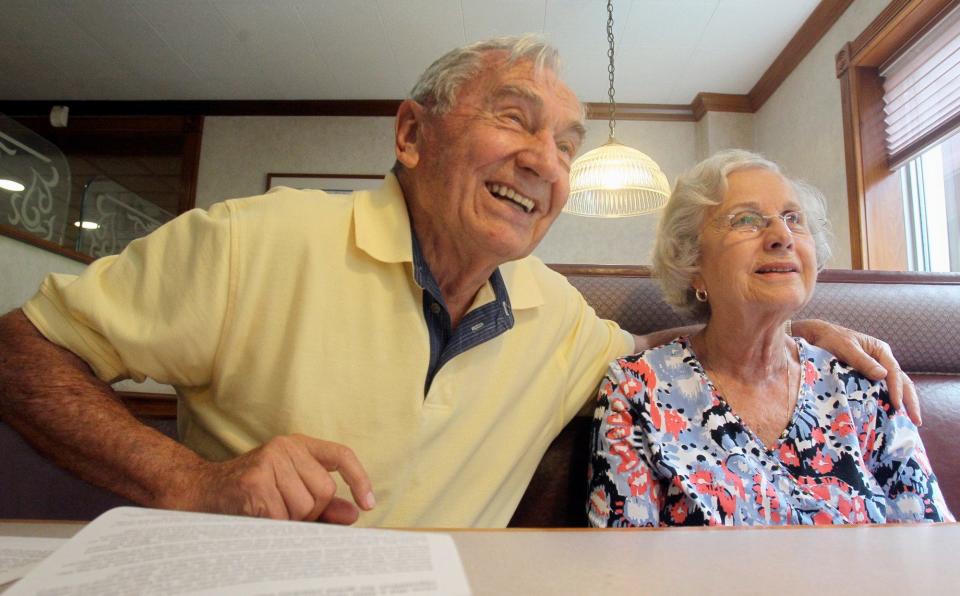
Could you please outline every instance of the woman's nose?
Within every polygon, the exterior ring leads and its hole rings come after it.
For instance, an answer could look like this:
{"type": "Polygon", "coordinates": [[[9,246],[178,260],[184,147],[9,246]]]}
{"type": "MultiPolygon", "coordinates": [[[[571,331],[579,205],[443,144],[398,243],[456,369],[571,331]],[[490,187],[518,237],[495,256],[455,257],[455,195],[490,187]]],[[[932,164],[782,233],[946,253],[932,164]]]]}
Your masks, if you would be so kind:
{"type": "Polygon", "coordinates": [[[792,232],[781,215],[768,219],[766,228],[764,231],[765,241],[765,246],[769,249],[775,249],[792,248],[794,243],[794,237],[792,232]]]}

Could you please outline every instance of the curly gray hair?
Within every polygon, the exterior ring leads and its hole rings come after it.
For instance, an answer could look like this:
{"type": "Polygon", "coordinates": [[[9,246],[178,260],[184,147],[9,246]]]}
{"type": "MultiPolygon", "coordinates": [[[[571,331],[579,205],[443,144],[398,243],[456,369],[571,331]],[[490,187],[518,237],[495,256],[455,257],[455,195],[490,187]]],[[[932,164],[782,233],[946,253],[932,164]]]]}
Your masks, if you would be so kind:
{"type": "Polygon", "coordinates": [[[455,102],[457,91],[463,83],[479,74],[485,66],[484,59],[485,54],[492,51],[503,51],[508,53],[506,60],[508,65],[523,59],[533,62],[536,73],[546,68],[556,72],[560,67],[560,60],[558,51],[538,36],[530,34],[521,36],[500,37],[481,41],[451,50],[432,63],[421,75],[410,93],[410,98],[427,107],[434,114],[442,114],[452,109],[455,102]]]}
{"type": "Polygon", "coordinates": [[[768,170],[783,176],[793,190],[796,199],[805,213],[815,243],[818,270],[822,270],[831,256],[829,241],[829,224],[826,217],[825,202],[822,193],[807,183],[785,177],[778,165],[758,154],[743,150],[733,149],[719,152],[701,162],[679,177],[658,225],[657,237],[652,256],[654,274],[659,280],[665,301],[677,310],[702,321],[707,319],[710,313],[708,304],[696,301],[692,281],[699,268],[701,232],[710,209],[721,204],[727,188],[727,177],[731,172],[756,168],[768,170]]]}

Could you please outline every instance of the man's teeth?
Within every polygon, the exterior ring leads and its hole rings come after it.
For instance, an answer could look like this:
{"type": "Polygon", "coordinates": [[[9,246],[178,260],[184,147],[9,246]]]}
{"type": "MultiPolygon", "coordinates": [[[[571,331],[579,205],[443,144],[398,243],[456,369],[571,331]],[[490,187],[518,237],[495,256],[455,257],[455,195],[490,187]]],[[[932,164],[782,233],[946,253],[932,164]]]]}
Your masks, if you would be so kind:
{"type": "Polygon", "coordinates": [[[489,191],[496,196],[510,200],[519,205],[524,209],[526,213],[531,213],[535,206],[534,201],[516,192],[512,189],[504,185],[498,184],[488,184],[487,186],[489,191]]]}
{"type": "Polygon", "coordinates": [[[759,270],[760,273],[781,272],[792,272],[796,270],[793,268],[763,268],[759,270]]]}

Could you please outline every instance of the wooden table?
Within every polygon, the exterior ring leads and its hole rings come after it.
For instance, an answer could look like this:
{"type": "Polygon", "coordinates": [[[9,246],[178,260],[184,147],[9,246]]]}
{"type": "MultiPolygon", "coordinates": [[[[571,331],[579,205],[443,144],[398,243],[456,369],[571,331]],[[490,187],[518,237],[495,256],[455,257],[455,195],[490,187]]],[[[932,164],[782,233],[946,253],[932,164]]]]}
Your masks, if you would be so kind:
{"type": "MultiPolygon", "coordinates": [[[[473,591],[477,596],[557,594],[589,595],[648,594],[806,594],[896,594],[960,594],[960,524],[841,527],[803,527],[747,529],[566,530],[445,530],[454,538],[473,591]]],[[[69,537],[81,528],[83,524],[47,522],[32,523],[0,522],[0,535],[69,537]]]]}

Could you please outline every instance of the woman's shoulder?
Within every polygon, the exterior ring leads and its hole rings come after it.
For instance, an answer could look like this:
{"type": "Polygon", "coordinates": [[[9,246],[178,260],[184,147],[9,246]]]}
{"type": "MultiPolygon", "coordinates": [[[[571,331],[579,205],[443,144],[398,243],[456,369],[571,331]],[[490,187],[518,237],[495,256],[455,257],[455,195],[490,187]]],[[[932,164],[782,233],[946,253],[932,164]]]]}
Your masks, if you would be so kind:
{"type": "Polygon", "coordinates": [[[830,393],[841,392],[846,394],[848,400],[860,401],[874,399],[882,401],[888,399],[885,382],[872,380],[822,347],[812,344],[801,338],[796,338],[798,344],[806,383],[812,385],[817,393],[830,393]]]}
{"type": "Polygon", "coordinates": [[[829,372],[836,374],[847,376],[860,377],[866,379],[866,377],[823,347],[810,343],[803,338],[797,337],[793,339],[797,342],[801,363],[808,366],[812,365],[823,372],[829,372]]]}
{"type": "Polygon", "coordinates": [[[610,370],[614,377],[628,377],[639,378],[647,370],[652,372],[674,367],[688,357],[689,353],[688,341],[687,337],[678,337],[671,341],[639,352],[618,358],[610,363],[610,370]]]}

